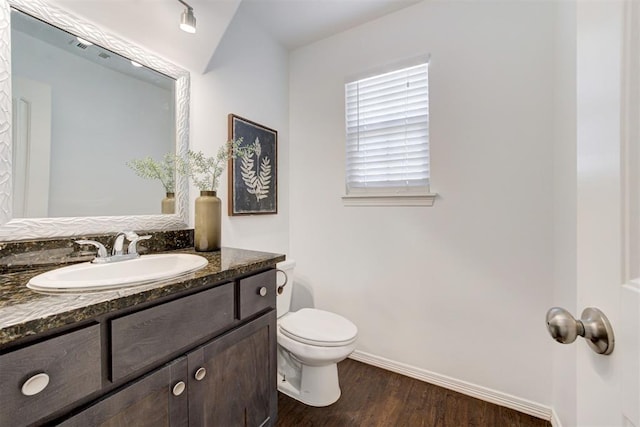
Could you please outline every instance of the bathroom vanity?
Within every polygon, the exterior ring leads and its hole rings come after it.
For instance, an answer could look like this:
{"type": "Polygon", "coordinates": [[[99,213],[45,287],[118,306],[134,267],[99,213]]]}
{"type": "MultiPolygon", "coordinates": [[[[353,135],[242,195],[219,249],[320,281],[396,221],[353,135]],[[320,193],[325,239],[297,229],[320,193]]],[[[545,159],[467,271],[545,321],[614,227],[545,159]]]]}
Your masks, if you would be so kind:
{"type": "Polygon", "coordinates": [[[78,294],[47,295],[29,290],[25,285],[29,278],[46,270],[41,268],[0,275],[0,426],[56,424],[68,426],[124,425],[147,426],[274,426],[277,414],[276,361],[276,263],[286,258],[282,255],[226,248],[216,252],[198,254],[206,257],[209,263],[205,268],[187,276],[159,283],[115,290],[78,294]]]}

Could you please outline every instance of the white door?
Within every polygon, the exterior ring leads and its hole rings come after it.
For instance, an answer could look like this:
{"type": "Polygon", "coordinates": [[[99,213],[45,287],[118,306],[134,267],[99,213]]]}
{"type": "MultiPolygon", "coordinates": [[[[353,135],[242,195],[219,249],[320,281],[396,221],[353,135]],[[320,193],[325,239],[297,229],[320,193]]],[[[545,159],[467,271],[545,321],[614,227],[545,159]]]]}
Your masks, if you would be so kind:
{"type": "Polygon", "coordinates": [[[51,143],[51,89],[50,85],[14,76],[12,82],[13,131],[12,135],[13,143],[12,157],[13,179],[13,217],[20,218],[47,217],[49,200],[50,147],[51,143]]]}
{"type": "Polygon", "coordinates": [[[578,316],[585,307],[597,307],[607,315],[613,327],[615,338],[614,352],[608,356],[596,354],[583,342],[577,342],[576,418],[578,426],[627,426],[640,427],[640,359],[639,286],[634,280],[640,277],[640,141],[640,92],[639,44],[637,39],[638,23],[635,1],[614,1],[577,1],[577,49],[576,53],[577,125],[577,300],[578,316]]]}

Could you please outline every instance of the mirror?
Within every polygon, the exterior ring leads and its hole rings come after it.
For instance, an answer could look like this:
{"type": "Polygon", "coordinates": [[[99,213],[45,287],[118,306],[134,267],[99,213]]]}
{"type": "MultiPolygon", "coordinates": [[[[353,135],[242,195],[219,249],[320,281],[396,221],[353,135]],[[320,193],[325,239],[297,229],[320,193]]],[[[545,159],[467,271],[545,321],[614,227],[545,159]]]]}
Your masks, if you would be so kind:
{"type": "Polygon", "coordinates": [[[126,162],[150,156],[158,161],[170,151],[182,156],[188,150],[188,130],[189,76],[187,72],[80,19],[38,0],[0,0],[3,23],[11,20],[11,35],[6,27],[0,28],[1,48],[7,50],[10,38],[15,53],[1,52],[0,94],[12,93],[14,103],[5,95],[0,100],[0,240],[15,240],[112,232],[124,229],[173,229],[186,227],[188,192],[186,178],[178,176],[175,189],[176,205],[174,214],[160,214],[160,207],[165,190],[159,181],[139,178],[126,162]],[[24,140],[34,135],[45,144],[25,149],[24,140]],[[12,148],[11,128],[16,145],[12,148]]]}
{"type": "Polygon", "coordinates": [[[139,178],[127,164],[128,160],[148,157],[161,160],[164,155],[175,152],[174,83],[173,79],[17,10],[11,9],[12,140],[13,218],[133,215],[160,213],[160,201],[170,189],[165,190],[160,182],[139,178]]]}

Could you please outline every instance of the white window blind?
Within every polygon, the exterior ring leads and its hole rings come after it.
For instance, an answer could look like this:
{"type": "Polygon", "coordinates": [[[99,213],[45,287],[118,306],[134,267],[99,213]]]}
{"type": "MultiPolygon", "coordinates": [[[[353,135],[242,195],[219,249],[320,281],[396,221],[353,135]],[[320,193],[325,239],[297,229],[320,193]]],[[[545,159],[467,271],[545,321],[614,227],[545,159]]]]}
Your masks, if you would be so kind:
{"type": "Polygon", "coordinates": [[[347,150],[346,161],[346,178],[347,194],[362,192],[380,192],[393,193],[429,191],[429,158],[428,63],[422,64],[351,82],[345,85],[347,150]]]}

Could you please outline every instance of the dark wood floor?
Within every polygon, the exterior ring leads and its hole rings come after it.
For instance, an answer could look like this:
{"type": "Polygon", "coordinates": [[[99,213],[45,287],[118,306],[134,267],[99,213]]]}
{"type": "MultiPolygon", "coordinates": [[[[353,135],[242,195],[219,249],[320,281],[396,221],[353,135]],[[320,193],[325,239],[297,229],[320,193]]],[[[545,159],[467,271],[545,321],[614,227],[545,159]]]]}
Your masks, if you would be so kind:
{"type": "Polygon", "coordinates": [[[277,427],[290,427],[321,426],[332,427],[351,426],[382,427],[464,427],[468,426],[487,427],[551,427],[549,422],[433,385],[355,361],[348,359],[338,364],[342,396],[335,404],[322,408],[316,408],[307,406],[279,393],[278,411],[279,415],[277,427]]]}

